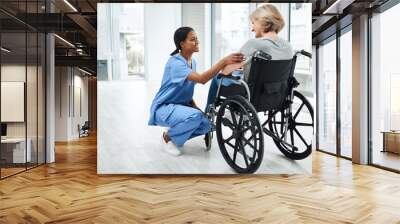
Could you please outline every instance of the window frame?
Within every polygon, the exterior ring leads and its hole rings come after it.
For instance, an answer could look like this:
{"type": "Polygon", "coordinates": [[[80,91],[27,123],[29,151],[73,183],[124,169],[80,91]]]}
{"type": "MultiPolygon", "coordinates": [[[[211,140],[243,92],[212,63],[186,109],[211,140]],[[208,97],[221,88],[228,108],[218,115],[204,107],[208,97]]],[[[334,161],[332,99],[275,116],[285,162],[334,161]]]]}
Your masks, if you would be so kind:
{"type": "Polygon", "coordinates": [[[316,151],[326,153],[337,157],[342,158],[349,160],[352,160],[352,158],[342,155],[341,144],[341,118],[340,114],[341,110],[340,106],[341,104],[341,91],[340,87],[341,81],[341,68],[340,63],[341,59],[340,54],[340,48],[341,36],[348,32],[352,32],[352,23],[350,23],[333,34],[320,41],[316,46],[316,67],[317,65],[316,74],[316,92],[315,90],[316,96],[316,151]],[[336,86],[336,152],[334,153],[325,150],[320,148],[319,135],[319,118],[320,120],[319,113],[319,87],[320,83],[319,74],[319,59],[320,55],[318,50],[321,45],[331,42],[332,41],[336,41],[336,86]]]}

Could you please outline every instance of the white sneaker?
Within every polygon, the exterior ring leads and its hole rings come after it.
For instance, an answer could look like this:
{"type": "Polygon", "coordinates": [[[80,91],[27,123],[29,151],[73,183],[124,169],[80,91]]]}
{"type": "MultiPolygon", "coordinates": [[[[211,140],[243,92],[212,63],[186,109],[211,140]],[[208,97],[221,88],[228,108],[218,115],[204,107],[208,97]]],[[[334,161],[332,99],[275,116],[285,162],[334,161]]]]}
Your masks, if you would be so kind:
{"type": "Polygon", "coordinates": [[[169,154],[175,156],[180,156],[182,153],[182,149],[181,151],[180,147],[176,146],[171,140],[167,143],[165,142],[164,137],[163,135],[162,137],[162,143],[165,151],[169,154]]]}
{"type": "Polygon", "coordinates": [[[171,155],[176,156],[180,156],[182,153],[181,149],[177,146],[171,141],[167,142],[169,143],[163,143],[165,144],[164,147],[165,151],[171,155]]]}

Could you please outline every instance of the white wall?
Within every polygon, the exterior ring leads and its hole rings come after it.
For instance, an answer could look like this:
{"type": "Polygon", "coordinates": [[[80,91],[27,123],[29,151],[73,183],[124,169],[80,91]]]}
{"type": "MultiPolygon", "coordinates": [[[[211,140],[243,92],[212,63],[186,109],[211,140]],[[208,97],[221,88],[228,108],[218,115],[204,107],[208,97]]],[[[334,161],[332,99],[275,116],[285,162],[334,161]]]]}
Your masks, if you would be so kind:
{"type": "Polygon", "coordinates": [[[68,141],[79,137],[78,128],[78,124],[83,125],[88,119],[88,78],[85,76],[77,69],[69,67],[56,67],[55,94],[55,141],[68,141]],[[80,91],[80,96],[81,103],[77,102],[78,98],[77,99],[79,89],[80,91]],[[77,105],[81,105],[82,114],[80,114],[79,109],[77,105]]]}
{"type": "Polygon", "coordinates": [[[88,77],[86,76],[81,76],[82,73],[80,73],[76,74],[77,71],[75,69],[74,81],[73,86],[74,84],[75,93],[74,91],[75,96],[73,96],[75,102],[74,103],[74,107],[75,113],[72,114],[71,127],[72,127],[71,132],[72,138],[76,138],[79,137],[79,133],[77,128],[78,124],[83,125],[85,121],[88,121],[88,77]],[[80,90],[80,99],[78,97],[79,95],[78,90],[80,90]],[[79,111],[79,107],[81,107],[81,112],[79,111]],[[79,99],[81,102],[78,102],[79,99]]]}
{"type": "MultiPolygon", "coordinates": [[[[36,133],[36,124],[37,118],[36,109],[37,105],[36,90],[36,80],[31,76],[36,76],[36,66],[29,66],[14,64],[5,64],[7,65],[2,65],[1,70],[2,79],[0,80],[3,82],[22,82],[26,83],[25,77],[27,70],[28,81],[31,88],[27,88],[27,109],[28,131],[28,138],[31,133],[36,133]]],[[[8,137],[25,137],[25,130],[26,122],[8,122],[7,133],[8,137]]],[[[1,110],[7,110],[7,108],[1,108],[1,110]]],[[[2,96],[3,98],[8,96],[2,96]]],[[[24,110],[24,108],[21,109],[24,110]]]]}
{"type": "MultiPolygon", "coordinates": [[[[150,88],[157,86],[152,84],[161,82],[165,65],[171,53],[175,48],[173,39],[173,35],[176,29],[186,25],[193,27],[197,33],[200,39],[200,52],[193,55],[198,63],[197,71],[201,72],[210,67],[211,61],[211,39],[210,10],[210,6],[204,3],[198,4],[149,4],[145,3],[145,76],[150,88]],[[182,14],[183,9],[188,11],[182,14]],[[203,12],[195,11],[197,10],[203,10],[203,12]]],[[[205,85],[200,85],[195,89],[194,98],[200,108],[205,108],[209,83],[205,85]]],[[[157,88],[150,92],[157,93],[157,88]]]]}
{"type": "MultiPolygon", "coordinates": [[[[39,159],[38,163],[44,163],[44,159],[45,141],[44,136],[45,132],[44,128],[45,124],[44,107],[45,94],[44,85],[44,74],[41,66],[36,66],[15,63],[11,64],[3,64],[1,67],[2,82],[23,82],[26,86],[26,107],[25,104],[24,96],[21,97],[22,103],[19,108],[12,108],[1,106],[2,114],[5,112],[12,113],[19,113],[22,120],[19,122],[6,122],[7,126],[7,137],[12,138],[16,137],[19,138],[27,136],[30,144],[32,160],[36,162],[36,158],[39,159]],[[26,121],[24,118],[24,114],[26,111],[26,121]]],[[[9,98],[3,88],[2,90],[2,98],[9,98]]],[[[18,92],[24,94],[25,90],[23,89],[18,92]]]]}
{"type": "Polygon", "coordinates": [[[69,98],[68,93],[69,77],[68,75],[69,71],[68,67],[56,67],[55,70],[55,141],[66,141],[68,138],[68,131],[67,118],[69,115],[68,106],[69,106],[68,102],[69,98]]]}
{"type": "Polygon", "coordinates": [[[160,4],[146,3],[144,8],[145,26],[145,76],[148,81],[153,82],[161,82],[165,64],[170,56],[170,54],[175,48],[173,37],[175,30],[181,26],[181,4],[177,3],[173,4],[169,3],[165,4],[160,4]]]}
{"type": "Polygon", "coordinates": [[[211,29],[210,22],[210,13],[209,15],[210,8],[210,4],[204,3],[189,4],[185,3],[187,4],[182,4],[182,26],[187,26],[192,27],[195,31],[197,35],[199,42],[199,52],[195,53],[193,56],[197,62],[197,71],[204,71],[207,67],[211,61],[211,51],[210,47],[211,43],[210,42],[211,38],[210,27],[211,29]]]}

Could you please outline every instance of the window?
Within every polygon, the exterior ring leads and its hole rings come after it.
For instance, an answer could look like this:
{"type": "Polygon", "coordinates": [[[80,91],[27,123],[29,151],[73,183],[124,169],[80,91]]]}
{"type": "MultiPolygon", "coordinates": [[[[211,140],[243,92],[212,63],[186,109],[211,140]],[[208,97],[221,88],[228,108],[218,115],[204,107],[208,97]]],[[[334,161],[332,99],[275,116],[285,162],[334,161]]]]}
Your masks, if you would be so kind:
{"type": "MultiPolygon", "coordinates": [[[[12,17],[0,12],[0,17],[10,22],[1,24],[0,35],[0,90],[1,94],[0,105],[2,134],[2,144],[0,144],[0,179],[18,173],[45,163],[45,98],[45,62],[46,54],[45,50],[46,40],[45,34],[37,30],[28,27],[15,21],[12,17]]],[[[31,3],[23,2],[18,3],[19,9],[18,13],[22,16],[26,13],[39,13],[43,11],[40,6],[45,3],[42,1],[29,2],[31,3]]],[[[3,6],[10,3],[2,3],[0,5],[3,6]]]]}
{"type": "Polygon", "coordinates": [[[97,57],[98,61],[99,72],[98,80],[124,80],[144,76],[145,72],[144,61],[144,3],[137,3],[133,4],[99,4],[98,7],[99,15],[105,15],[98,18],[98,53],[97,57]]]}
{"type": "Polygon", "coordinates": [[[243,3],[226,3],[222,4],[213,4],[214,27],[213,38],[213,63],[217,62],[221,58],[226,55],[230,53],[239,51],[241,46],[247,41],[251,38],[253,38],[250,28],[251,28],[250,23],[249,16],[252,11],[255,7],[255,4],[243,3]]]}
{"type": "Polygon", "coordinates": [[[349,31],[341,35],[340,40],[340,122],[340,133],[341,137],[340,139],[341,145],[340,149],[341,155],[350,158],[352,157],[352,93],[352,33],[350,29],[349,31]]]}
{"type": "Polygon", "coordinates": [[[318,149],[332,153],[336,153],[336,41],[333,36],[332,40],[325,44],[319,46],[318,51],[318,65],[319,63],[318,72],[318,95],[319,93],[318,102],[318,111],[319,115],[318,128],[318,144],[319,142],[318,149]]]}
{"type": "Polygon", "coordinates": [[[124,37],[124,43],[126,55],[125,55],[128,62],[128,74],[129,76],[136,75],[144,75],[144,53],[143,55],[144,49],[144,37],[143,33],[136,34],[134,33],[127,33],[123,35],[124,37]]]}
{"type": "MultiPolygon", "coordinates": [[[[290,26],[289,33],[290,31],[289,40],[292,45],[294,50],[304,50],[311,53],[312,52],[311,29],[311,4],[307,3],[291,3],[290,6],[290,18],[294,18],[290,20],[290,24],[287,22],[290,26]]],[[[309,98],[313,98],[313,90],[311,66],[312,61],[307,57],[303,56],[299,56],[297,59],[295,71],[295,76],[301,85],[296,89],[309,98]]],[[[309,100],[312,102],[314,100],[309,100]]]]}
{"type": "Polygon", "coordinates": [[[128,76],[139,75],[144,75],[144,10],[144,4],[123,4],[121,15],[119,17],[121,38],[122,54],[122,58],[127,61],[127,72],[128,76]]]}
{"type": "Polygon", "coordinates": [[[400,108],[398,96],[400,95],[400,65],[398,61],[398,54],[400,51],[400,46],[398,42],[400,35],[393,27],[397,27],[397,24],[400,19],[400,5],[397,5],[381,13],[374,15],[371,20],[372,38],[372,52],[371,56],[372,60],[371,87],[371,107],[370,116],[372,124],[370,125],[372,138],[372,163],[378,165],[393,169],[400,170],[400,157],[398,153],[400,153],[400,127],[400,108]]]}

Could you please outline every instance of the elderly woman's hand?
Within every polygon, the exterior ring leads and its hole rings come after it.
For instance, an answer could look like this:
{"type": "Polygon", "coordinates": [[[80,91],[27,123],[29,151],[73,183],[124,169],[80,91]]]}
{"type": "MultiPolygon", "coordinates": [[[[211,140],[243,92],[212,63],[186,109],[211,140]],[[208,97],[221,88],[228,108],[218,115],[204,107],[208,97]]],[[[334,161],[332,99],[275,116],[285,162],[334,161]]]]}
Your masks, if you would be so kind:
{"type": "Polygon", "coordinates": [[[245,60],[245,56],[241,53],[233,53],[223,58],[223,59],[225,63],[225,65],[235,64],[236,63],[240,63],[244,61],[245,60]]]}
{"type": "Polygon", "coordinates": [[[242,68],[242,67],[244,63],[242,62],[240,63],[236,63],[228,65],[223,68],[221,72],[225,75],[228,75],[234,71],[238,69],[242,68]]]}

